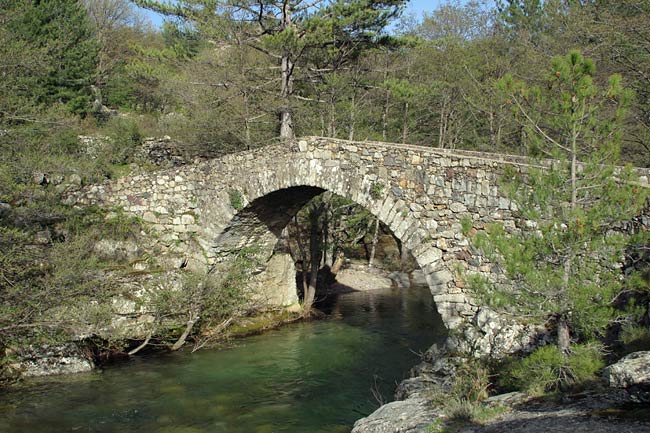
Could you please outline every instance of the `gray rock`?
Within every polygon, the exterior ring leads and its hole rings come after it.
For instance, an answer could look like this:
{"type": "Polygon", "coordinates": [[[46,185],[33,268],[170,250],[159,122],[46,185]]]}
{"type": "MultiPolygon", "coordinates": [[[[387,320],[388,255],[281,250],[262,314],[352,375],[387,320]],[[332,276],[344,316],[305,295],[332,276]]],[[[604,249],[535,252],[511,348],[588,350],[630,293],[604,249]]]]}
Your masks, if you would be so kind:
{"type": "Polygon", "coordinates": [[[411,285],[410,279],[408,274],[403,272],[396,272],[389,273],[388,277],[395,283],[396,287],[401,288],[409,288],[411,285]]]}
{"type": "Polygon", "coordinates": [[[10,204],[2,202],[0,202],[0,216],[2,216],[8,214],[11,210],[12,208],[10,204]]]}
{"type": "Polygon", "coordinates": [[[472,353],[476,356],[485,357],[489,356],[497,359],[519,351],[529,352],[548,338],[548,331],[542,327],[523,325],[486,307],[480,307],[472,319],[472,326],[466,327],[462,330],[462,335],[458,338],[451,337],[449,344],[455,345],[456,350],[472,353]]]}
{"type": "Polygon", "coordinates": [[[79,347],[75,344],[71,343],[53,346],[48,345],[38,346],[31,346],[18,350],[15,354],[18,360],[12,367],[17,370],[27,377],[45,376],[49,375],[77,373],[91,371],[94,367],[93,362],[87,358],[79,347]]]}
{"type": "Polygon", "coordinates": [[[34,244],[41,245],[47,245],[51,243],[52,239],[51,234],[49,229],[45,229],[45,230],[40,231],[35,234],[33,240],[34,244]]]}
{"type": "Polygon", "coordinates": [[[523,403],[530,398],[527,394],[520,392],[511,392],[509,393],[501,394],[489,397],[484,402],[485,405],[490,406],[505,406],[512,407],[519,404],[523,403]]]}
{"type": "Polygon", "coordinates": [[[69,175],[66,180],[67,183],[73,186],[80,187],[82,183],[82,179],[80,175],[74,173],[70,175],[69,175]]]}
{"type": "Polygon", "coordinates": [[[39,185],[43,185],[47,183],[47,179],[45,174],[41,172],[36,171],[32,173],[32,182],[35,184],[39,185]]]}
{"type": "Polygon", "coordinates": [[[99,258],[110,260],[132,260],[138,257],[140,250],[137,244],[132,241],[122,241],[107,239],[102,239],[94,245],[93,249],[99,258]]]}
{"type": "Polygon", "coordinates": [[[155,164],[159,167],[177,167],[188,163],[181,151],[182,147],[179,143],[175,142],[168,136],[160,138],[149,137],[144,139],[142,146],[136,153],[136,158],[142,161],[155,164]]]}
{"type": "Polygon", "coordinates": [[[440,416],[438,412],[427,399],[419,398],[413,398],[408,400],[392,402],[382,406],[370,415],[355,422],[352,433],[412,433],[427,432],[429,428],[440,416]]]}
{"type": "Polygon", "coordinates": [[[411,284],[415,286],[420,286],[425,287],[427,286],[427,282],[426,277],[423,271],[421,270],[415,270],[411,272],[411,284]]]}
{"type": "Polygon", "coordinates": [[[369,270],[363,268],[359,269],[355,268],[348,268],[340,271],[336,276],[337,284],[348,287],[358,291],[365,291],[370,290],[391,288],[393,284],[392,280],[382,275],[376,274],[369,270]]]}
{"type": "Polygon", "coordinates": [[[113,139],[107,136],[96,135],[92,136],[87,136],[79,135],[78,137],[81,147],[84,151],[90,158],[95,159],[108,150],[113,143],[113,139]]]}
{"type": "Polygon", "coordinates": [[[630,400],[637,402],[650,402],[650,351],[633,352],[617,362],[605,368],[603,372],[603,376],[611,388],[622,388],[628,391],[630,400]]]}

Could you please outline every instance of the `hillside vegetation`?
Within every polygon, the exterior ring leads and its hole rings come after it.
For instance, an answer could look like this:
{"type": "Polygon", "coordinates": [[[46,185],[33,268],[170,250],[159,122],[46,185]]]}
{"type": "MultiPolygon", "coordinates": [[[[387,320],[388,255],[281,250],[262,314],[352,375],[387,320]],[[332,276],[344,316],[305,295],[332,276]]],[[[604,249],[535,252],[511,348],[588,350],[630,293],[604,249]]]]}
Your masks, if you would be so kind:
{"type": "MultiPolygon", "coordinates": [[[[266,145],[297,136],[315,135],[363,141],[371,140],[552,158],[565,162],[568,171],[535,174],[538,190],[549,193],[520,198],[530,215],[548,219],[543,238],[525,238],[517,249],[503,241],[498,227],[479,245],[503,258],[502,266],[527,289],[530,297],[509,300],[474,281],[476,289],[498,307],[516,307],[558,331],[559,347],[539,352],[525,364],[509,366],[515,379],[540,363],[550,364],[550,379],[538,384],[517,383],[519,388],[558,389],[601,367],[602,347],[593,343],[615,334],[613,348],[622,341],[648,349],[650,279],[647,267],[647,233],[637,227],[633,241],[610,235],[605,225],[619,225],[637,215],[647,192],[632,187],[619,189],[612,181],[612,164],[650,167],[650,1],[500,0],[496,2],[449,2],[420,18],[401,14],[405,0],[239,1],[222,2],[190,0],[169,5],[154,1],[98,0],[5,0],[0,13],[0,355],[11,346],[74,339],[107,320],[102,302],[122,292],[103,278],[109,270],[116,278],[133,273],[134,262],[156,260],[137,253],[106,257],[95,246],[102,239],[133,243],[146,229],[137,219],[100,209],[74,209],[62,203],[66,194],[85,185],[153,168],[135,157],[146,136],[171,136],[183,158],[210,157],[266,145]],[[133,3],[163,13],[167,19],[160,29],[151,26],[133,3]],[[91,146],[79,136],[99,136],[102,146],[91,146]],[[586,161],[596,171],[577,171],[576,161],[586,161]],[[539,302],[553,305],[540,313],[539,302]]],[[[363,230],[377,232],[379,223],[364,215],[363,230]]],[[[234,283],[227,291],[232,308],[240,307],[234,283]]]]}

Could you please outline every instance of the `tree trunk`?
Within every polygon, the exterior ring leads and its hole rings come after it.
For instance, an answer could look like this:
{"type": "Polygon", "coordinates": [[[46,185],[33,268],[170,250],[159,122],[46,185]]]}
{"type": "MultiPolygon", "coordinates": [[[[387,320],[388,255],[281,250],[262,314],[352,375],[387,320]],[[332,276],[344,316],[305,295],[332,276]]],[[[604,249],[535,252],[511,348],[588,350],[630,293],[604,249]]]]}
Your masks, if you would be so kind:
{"type": "Polygon", "coordinates": [[[377,218],[376,217],[371,250],[368,264],[368,268],[372,268],[376,252],[376,246],[378,242],[379,227],[380,223],[379,218],[377,218]]]}
{"type": "Polygon", "coordinates": [[[281,67],[282,71],[282,79],[281,96],[282,106],[280,109],[280,138],[289,140],[294,138],[292,115],[290,107],[290,97],[293,93],[293,65],[290,58],[290,54],[286,51],[282,54],[282,63],[281,67]]]}
{"type": "Polygon", "coordinates": [[[331,273],[336,274],[339,272],[345,261],[345,256],[343,252],[339,252],[337,255],[331,268],[331,273]]]}
{"type": "MultiPolygon", "coordinates": [[[[563,312],[557,316],[557,342],[558,348],[562,354],[566,356],[570,353],[570,347],[571,343],[570,338],[570,331],[569,324],[567,320],[567,312],[563,312]]],[[[570,251],[564,261],[563,270],[563,285],[562,287],[563,295],[566,296],[568,288],[571,272],[571,255],[570,251]]]]}
{"type": "Polygon", "coordinates": [[[147,346],[150,341],[152,337],[152,332],[150,332],[145,339],[139,346],[132,350],[128,352],[128,356],[132,356],[136,354],[145,347],[147,346]]]}
{"type": "Polygon", "coordinates": [[[175,351],[179,349],[184,345],[187,338],[191,332],[196,321],[195,317],[192,314],[186,325],[186,327],[184,331],[177,341],[174,344],[171,348],[172,351],[175,351]]]}
{"type": "MultiPolygon", "coordinates": [[[[388,115],[390,100],[390,91],[386,88],[384,102],[382,113],[382,136],[383,142],[387,140],[388,115]]],[[[387,55],[384,71],[383,77],[383,81],[386,82],[388,75],[388,57],[387,55]]]]}
{"type": "Polygon", "coordinates": [[[322,236],[322,266],[329,265],[328,258],[334,260],[329,254],[330,243],[329,222],[329,207],[328,205],[331,194],[330,192],[326,192],[323,196],[323,213],[322,236]]]}
{"type": "Polygon", "coordinates": [[[245,135],[244,137],[247,150],[251,150],[251,137],[249,109],[249,101],[247,92],[243,93],[244,117],[244,121],[245,135]]]}
{"type": "Polygon", "coordinates": [[[336,138],[336,114],[335,97],[333,93],[331,93],[329,103],[330,107],[329,111],[330,115],[328,127],[328,137],[336,138]]]}
{"type": "MultiPolygon", "coordinates": [[[[282,106],[280,109],[280,139],[290,140],[294,138],[293,122],[290,104],[290,98],[293,93],[294,75],[293,77],[294,68],[294,64],[291,58],[291,54],[288,49],[283,49],[281,59],[281,98],[282,106]]],[[[287,29],[292,26],[291,9],[289,2],[284,2],[282,12],[282,29],[287,29]]]]}
{"type": "Polygon", "coordinates": [[[439,138],[438,147],[440,148],[444,148],[445,142],[445,123],[446,115],[445,117],[446,103],[446,99],[443,95],[443,97],[440,114],[439,125],[439,138]]]}
{"type": "Polygon", "coordinates": [[[402,134],[402,143],[405,144],[407,143],[409,130],[408,124],[409,118],[409,102],[405,102],[404,106],[402,134]]]}
{"type": "Polygon", "coordinates": [[[356,104],[355,95],[354,93],[352,94],[351,103],[349,121],[349,133],[348,138],[351,142],[352,141],[354,140],[356,117],[356,104]]]}
{"type": "Polygon", "coordinates": [[[564,314],[563,314],[558,317],[557,322],[557,343],[559,351],[565,356],[570,353],[571,340],[570,339],[570,331],[568,323],[564,314]]]}
{"type": "Polygon", "coordinates": [[[319,240],[319,218],[322,211],[322,205],[317,207],[315,206],[311,209],[310,216],[310,273],[309,284],[307,285],[303,301],[303,316],[306,317],[310,314],[315,298],[316,289],[318,280],[318,271],[322,256],[321,247],[319,240]]]}

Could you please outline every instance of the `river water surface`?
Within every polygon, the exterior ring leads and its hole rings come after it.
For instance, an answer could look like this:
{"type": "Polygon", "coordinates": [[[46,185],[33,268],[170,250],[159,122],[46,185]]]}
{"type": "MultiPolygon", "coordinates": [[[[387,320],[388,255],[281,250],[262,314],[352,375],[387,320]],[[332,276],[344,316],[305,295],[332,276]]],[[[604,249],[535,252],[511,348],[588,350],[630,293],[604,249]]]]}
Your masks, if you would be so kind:
{"type": "Polygon", "coordinates": [[[329,313],[327,319],[289,325],[263,334],[235,341],[226,348],[200,351],[195,353],[183,352],[139,358],[106,368],[101,372],[30,381],[16,389],[0,393],[0,433],[55,433],[64,432],[131,433],[334,433],[349,432],[354,421],[373,412],[379,405],[371,389],[379,390],[385,400],[391,400],[395,385],[419,359],[417,353],[444,339],[444,328],[427,288],[411,288],[355,292],[341,295],[321,307],[329,313]]]}

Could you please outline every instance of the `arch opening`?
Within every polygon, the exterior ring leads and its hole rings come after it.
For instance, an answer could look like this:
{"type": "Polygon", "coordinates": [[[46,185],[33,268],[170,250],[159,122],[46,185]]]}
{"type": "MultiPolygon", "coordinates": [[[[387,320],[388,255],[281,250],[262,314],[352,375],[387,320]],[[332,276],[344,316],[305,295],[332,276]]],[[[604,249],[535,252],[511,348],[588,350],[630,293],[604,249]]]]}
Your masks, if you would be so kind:
{"type": "Polygon", "coordinates": [[[309,238],[311,228],[307,226],[310,212],[322,206],[319,225],[326,219],[328,225],[317,229],[320,244],[317,285],[317,298],[320,299],[336,290],[354,290],[348,277],[348,284],[339,282],[338,288],[332,288],[341,263],[336,262],[342,256],[348,259],[347,266],[367,269],[370,261],[380,276],[373,279],[396,287],[429,286],[424,271],[410,250],[381,218],[356,201],[339,195],[320,187],[303,185],[276,190],[255,199],[237,213],[215,241],[215,254],[221,262],[227,263],[228,258],[244,248],[254,247],[260,267],[254,271],[253,284],[255,289],[272,302],[286,305],[304,300],[305,280],[301,277],[306,274],[308,280],[311,271],[299,263],[310,255],[309,238]],[[349,224],[351,219],[364,220],[359,224],[358,233],[346,233],[341,226],[349,224]],[[335,238],[342,233],[348,237],[347,241],[335,238]],[[332,221],[332,216],[342,218],[338,221],[332,221]],[[300,240],[296,239],[298,232],[304,237],[300,240]],[[277,285],[276,289],[268,285],[277,285]]]}

